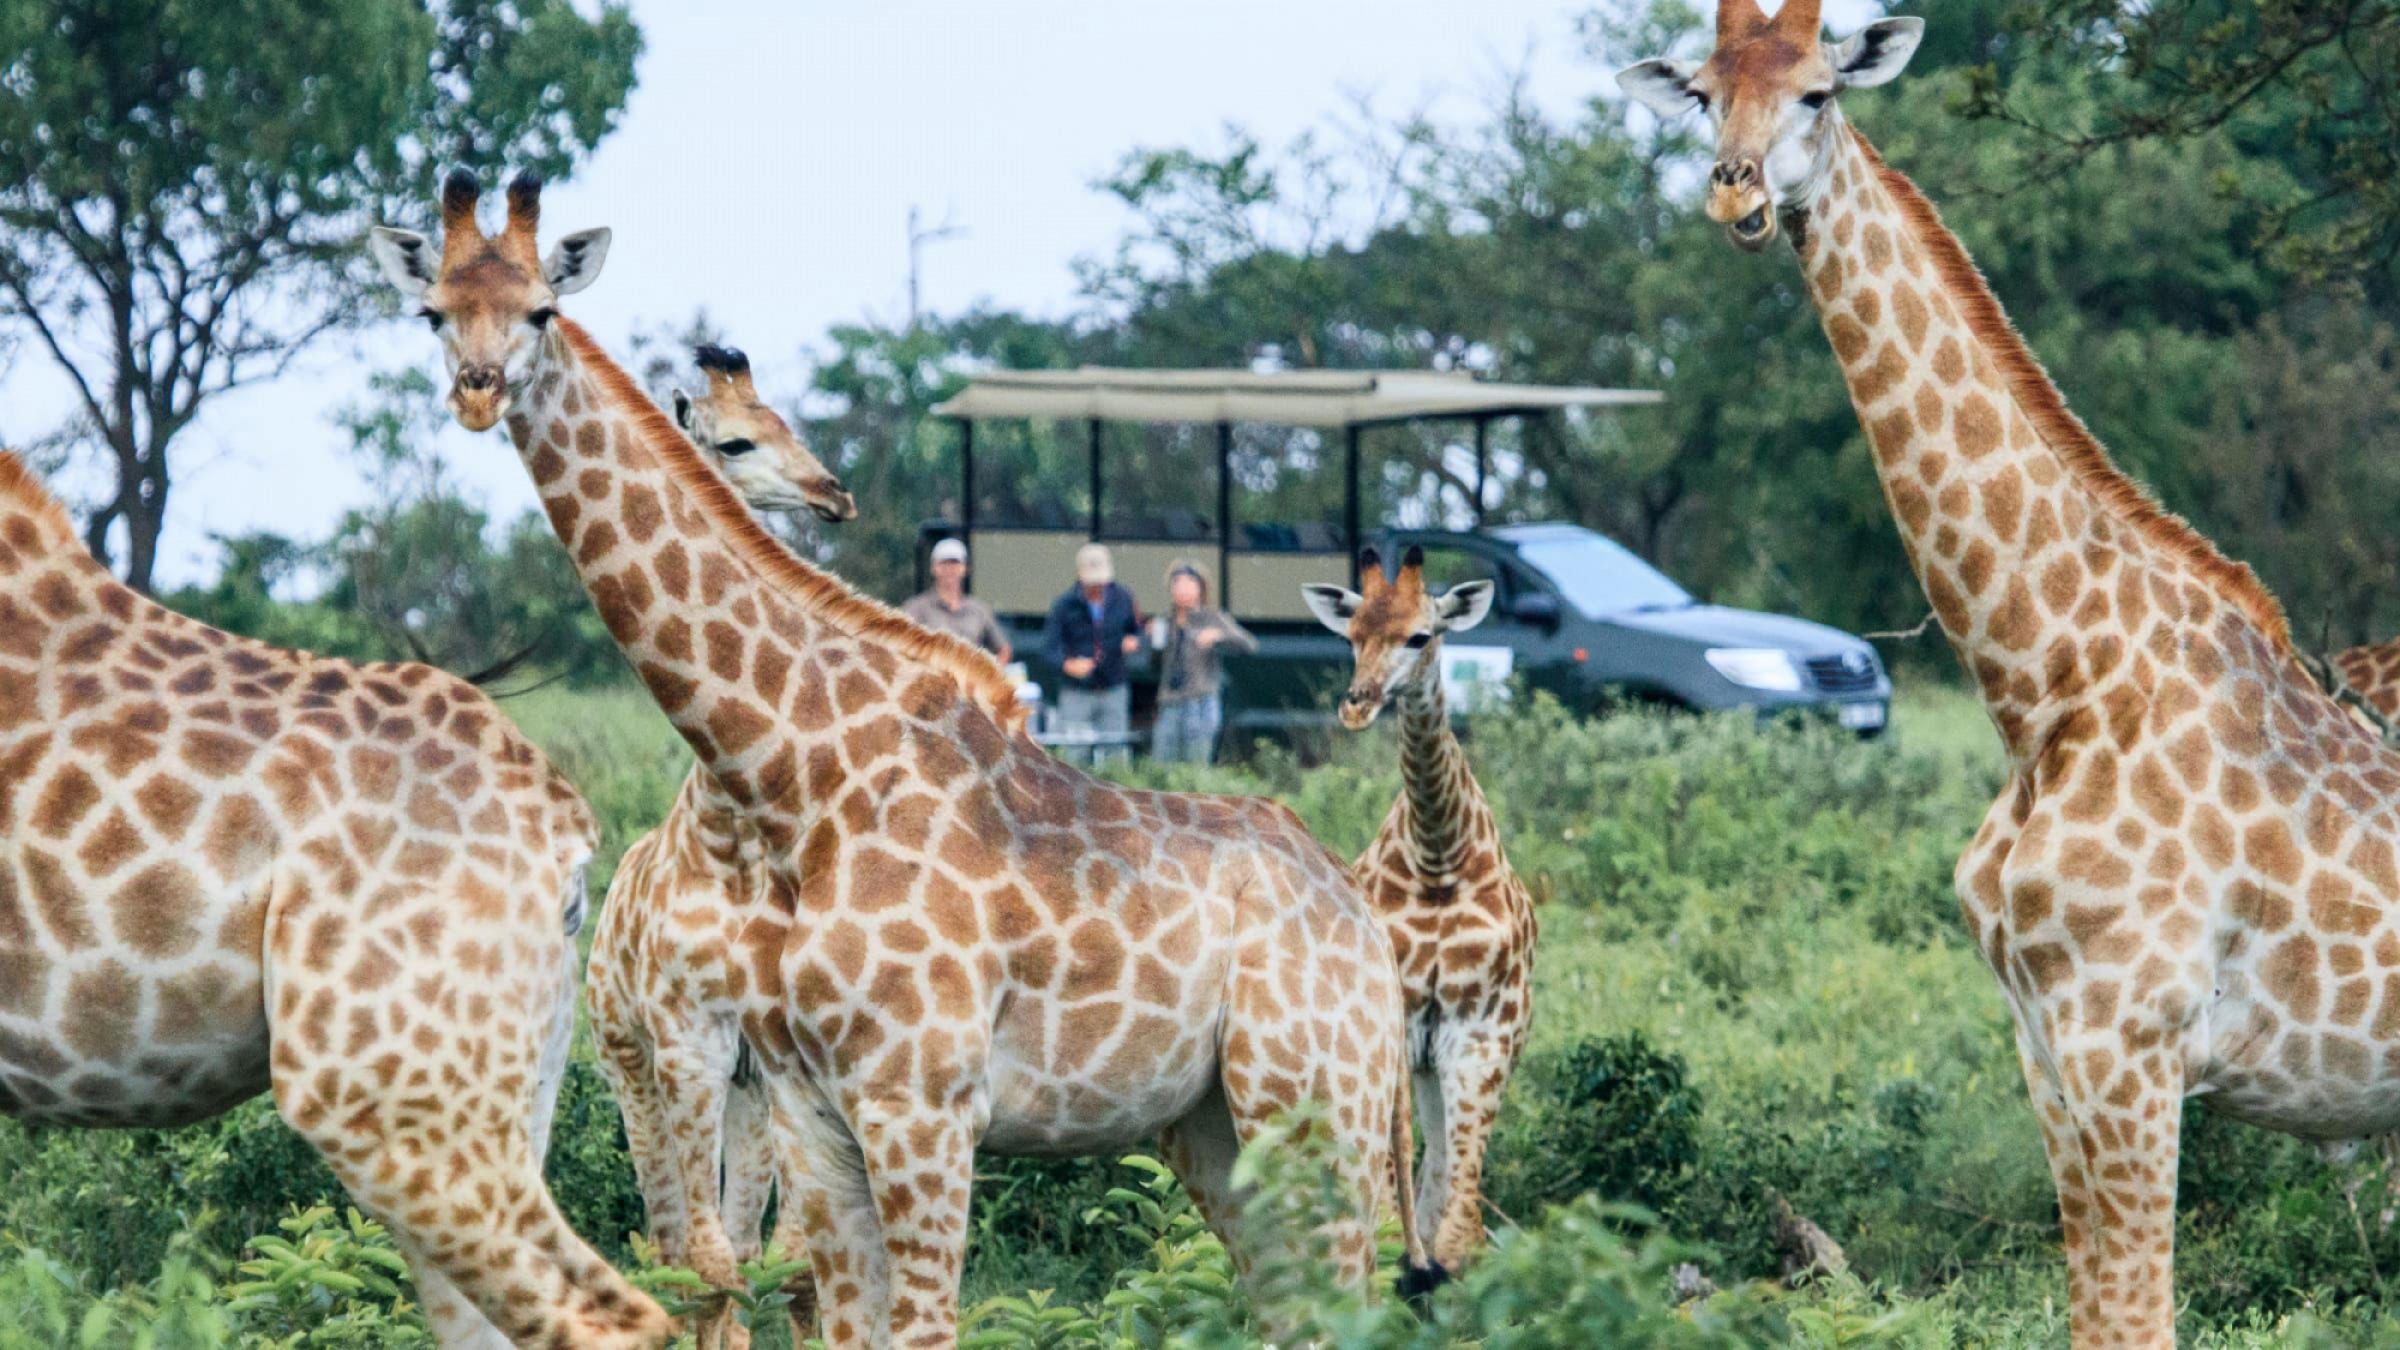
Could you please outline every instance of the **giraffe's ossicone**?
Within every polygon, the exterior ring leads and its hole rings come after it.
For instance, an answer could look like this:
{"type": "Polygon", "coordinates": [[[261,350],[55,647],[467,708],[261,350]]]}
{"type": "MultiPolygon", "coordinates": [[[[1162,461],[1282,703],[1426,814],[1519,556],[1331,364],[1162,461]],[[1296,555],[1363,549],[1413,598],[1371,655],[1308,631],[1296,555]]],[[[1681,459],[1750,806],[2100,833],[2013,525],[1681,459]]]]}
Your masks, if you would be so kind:
{"type": "Polygon", "coordinates": [[[480,690],[426,665],[356,665],[244,640],[173,613],[119,583],[83,549],[64,513],[17,460],[0,452],[0,1112],[54,1126],[160,1127],[204,1119],[269,1089],[284,1119],[321,1152],[361,1208],[391,1227],[444,1344],[651,1345],[665,1333],[665,1316],[571,1232],[543,1183],[541,1163],[572,1024],[574,938],[596,826],[582,800],[480,690]]]}
{"type": "Polygon", "coordinates": [[[1817,0],[1787,0],[1771,19],[1751,0],[1721,0],[1715,51],[1703,62],[1653,59],[1621,74],[1624,87],[1666,116],[1704,108],[1719,133],[1708,211],[1746,249],[1787,237],[1848,385],[1906,554],[2007,752],[2010,776],[1956,868],[1962,914],[2006,1001],[2061,1204],[2078,1346],[2172,1344],[2175,1309],[2172,1268],[2181,1099],[2207,1093],[2213,1113],[2325,1142],[2364,1138],[2400,1126],[2400,756],[2330,700],[2295,655],[2280,607],[2255,577],[2128,480],[2069,409],[1938,212],[1841,115],[1839,92],[1894,79],[1917,45],[1924,19],[1883,18],[1837,44],[1819,41],[1817,0]]]}

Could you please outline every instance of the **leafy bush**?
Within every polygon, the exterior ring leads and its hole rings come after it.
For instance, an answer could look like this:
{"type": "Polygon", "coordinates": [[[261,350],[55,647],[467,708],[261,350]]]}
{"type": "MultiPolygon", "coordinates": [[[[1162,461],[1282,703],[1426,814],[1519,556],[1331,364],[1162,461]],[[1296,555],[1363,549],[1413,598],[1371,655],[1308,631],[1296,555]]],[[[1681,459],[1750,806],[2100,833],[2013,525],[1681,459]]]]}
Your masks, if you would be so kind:
{"type": "Polygon", "coordinates": [[[1682,1196],[1700,1159],[1702,1103],[1681,1057],[1660,1051],[1641,1032],[1590,1038],[1529,1056],[1518,1072],[1522,1084],[1515,1111],[1502,1117],[1501,1136],[1487,1184],[1495,1194],[1509,1197],[1511,1210],[1528,1202],[1553,1205],[1583,1193],[1662,1211],[1682,1196]]]}

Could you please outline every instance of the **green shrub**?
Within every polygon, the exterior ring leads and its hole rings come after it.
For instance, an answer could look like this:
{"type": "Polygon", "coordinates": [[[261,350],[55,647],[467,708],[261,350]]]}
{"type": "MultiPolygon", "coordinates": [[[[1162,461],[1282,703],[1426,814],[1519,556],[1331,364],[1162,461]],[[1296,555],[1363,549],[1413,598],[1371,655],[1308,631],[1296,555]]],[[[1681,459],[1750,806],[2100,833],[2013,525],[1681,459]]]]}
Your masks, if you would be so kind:
{"type": "Polygon", "coordinates": [[[1683,1194],[1700,1159],[1702,1101],[1680,1056],[1658,1050],[1640,1031],[1589,1038],[1529,1056],[1518,1072],[1522,1085],[1511,1112],[1504,1115],[1487,1185],[1509,1210],[1529,1212],[1588,1192],[1606,1202],[1632,1203],[1656,1212],[1668,1208],[1683,1194]]]}

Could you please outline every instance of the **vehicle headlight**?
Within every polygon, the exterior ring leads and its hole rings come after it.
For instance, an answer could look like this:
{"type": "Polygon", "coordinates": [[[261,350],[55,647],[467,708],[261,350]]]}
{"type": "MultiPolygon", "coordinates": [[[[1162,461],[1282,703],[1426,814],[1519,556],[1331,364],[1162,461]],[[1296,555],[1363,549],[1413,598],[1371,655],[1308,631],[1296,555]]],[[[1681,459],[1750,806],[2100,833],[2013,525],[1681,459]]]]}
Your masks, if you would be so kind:
{"type": "Polygon", "coordinates": [[[1777,649],[1719,648],[1705,651],[1706,661],[1721,675],[1732,683],[1748,688],[1776,692],[1799,692],[1803,687],[1801,670],[1789,654],[1777,649]]]}

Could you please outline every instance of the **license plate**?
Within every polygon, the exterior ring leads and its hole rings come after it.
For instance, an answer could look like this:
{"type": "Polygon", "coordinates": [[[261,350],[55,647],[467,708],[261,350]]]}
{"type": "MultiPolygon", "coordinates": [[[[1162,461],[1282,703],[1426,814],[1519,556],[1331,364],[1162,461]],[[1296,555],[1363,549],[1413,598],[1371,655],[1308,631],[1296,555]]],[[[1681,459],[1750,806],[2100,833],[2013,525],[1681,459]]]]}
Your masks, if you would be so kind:
{"type": "Polygon", "coordinates": [[[1846,729],[1859,730],[1881,729],[1886,724],[1887,708],[1883,702],[1853,703],[1839,705],[1838,716],[1840,725],[1846,729]]]}

